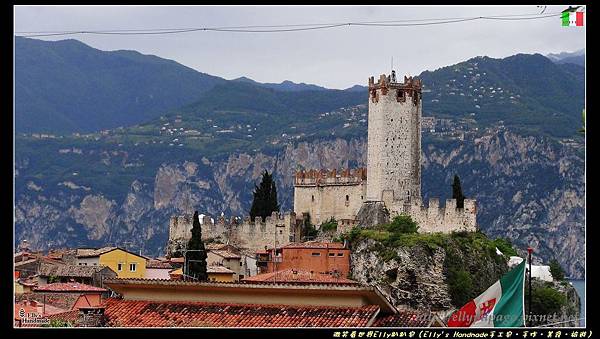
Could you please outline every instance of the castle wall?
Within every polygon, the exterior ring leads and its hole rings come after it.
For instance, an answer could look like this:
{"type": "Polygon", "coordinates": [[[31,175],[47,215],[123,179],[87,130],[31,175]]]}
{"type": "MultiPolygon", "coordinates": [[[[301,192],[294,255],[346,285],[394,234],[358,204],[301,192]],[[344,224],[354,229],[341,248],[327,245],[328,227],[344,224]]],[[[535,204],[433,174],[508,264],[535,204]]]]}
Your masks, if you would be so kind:
{"type": "Polygon", "coordinates": [[[368,138],[368,170],[367,201],[381,201],[383,190],[393,190],[396,196],[403,199],[408,196],[421,198],[421,81],[405,77],[404,83],[391,82],[385,75],[381,75],[377,84],[371,76],[369,81],[368,138]]]}
{"type": "Polygon", "coordinates": [[[311,222],[317,226],[333,217],[337,220],[348,219],[354,220],[358,211],[359,210],[366,195],[366,183],[361,183],[356,185],[338,186],[303,186],[295,187],[294,192],[294,211],[297,216],[307,212],[310,214],[311,222]]]}
{"type": "Polygon", "coordinates": [[[419,233],[429,233],[436,232],[449,233],[453,231],[468,231],[473,232],[477,230],[476,219],[476,201],[471,199],[464,199],[464,208],[456,208],[456,199],[447,199],[444,207],[440,207],[438,198],[431,198],[427,207],[419,199],[415,199],[409,203],[399,200],[393,200],[392,205],[386,204],[392,218],[400,214],[408,214],[419,226],[419,233]]]}
{"type": "MultiPolygon", "coordinates": [[[[267,247],[281,246],[294,241],[299,241],[300,233],[300,229],[297,225],[295,212],[287,213],[281,215],[274,212],[272,215],[267,217],[263,220],[258,216],[253,223],[248,216],[242,220],[234,218],[227,220],[223,217],[219,217],[213,222],[209,216],[205,216],[202,223],[202,240],[218,240],[222,242],[227,242],[243,250],[254,251],[267,247]]],[[[183,215],[181,216],[173,216],[170,221],[169,230],[169,239],[167,247],[167,256],[178,251],[184,249],[191,236],[191,231],[193,223],[193,217],[189,215],[183,215]]]]}
{"type": "Polygon", "coordinates": [[[348,169],[338,173],[337,170],[328,171],[324,170],[319,171],[313,170],[297,172],[295,176],[294,203],[294,211],[299,217],[304,213],[309,213],[312,224],[319,225],[333,217],[338,221],[345,220],[354,220],[359,209],[366,196],[366,169],[359,168],[352,171],[348,169]]]}

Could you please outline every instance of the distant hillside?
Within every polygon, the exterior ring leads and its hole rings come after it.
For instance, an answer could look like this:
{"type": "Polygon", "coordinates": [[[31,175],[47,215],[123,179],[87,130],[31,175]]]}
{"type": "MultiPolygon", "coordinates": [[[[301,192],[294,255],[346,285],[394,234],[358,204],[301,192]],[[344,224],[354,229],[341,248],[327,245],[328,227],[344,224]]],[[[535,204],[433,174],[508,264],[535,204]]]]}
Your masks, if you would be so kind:
{"type": "Polygon", "coordinates": [[[431,115],[455,117],[469,117],[484,125],[502,122],[506,125],[526,130],[533,133],[542,133],[561,137],[573,135],[581,124],[581,112],[584,107],[585,84],[583,67],[572,64],[556,64],[549,59],[539,54],[519,54],[503,59],[495,59],[487,57],[477,57],[461,63],[436,70],[423,72],[420,76],[426,89],[423,95],[423,107],[425,114],[431,115]]]}
{"type": "Polygon", "coordinates": [[[230,81],[193,70],[174,61],[132,51],[101,51],[75,40],[65,40],[53,42],[17,37],[15,42],[16,92],[16,132],[48,132],[52,133],[93,132],[122,126],[126,127],[150,121],[163,114],[168,113],[195,102],[199,109],[231,109],[285,113],[309,112],[316,113],[335,108],[352,106],[360,102],[358,98],[366,96],[366,92],[360,94],[328,89],[315,85],[285,81],[279,84],[271,83],[259,83],[244,77],[230,81]],[[216,86],[225,84],[209,94],[204,95],[216,86]]]}
{"type": "Polygon", "coordinates": [[[149,120],[166,111],[191,102],[204,92],[217,84],[224,83],[224,79],[195,71],[176,62],[149,55],[144,55],[134,51],[101,51],[73,39],[52,42],[16,37],[15,42],[15,79],[16,99],[15,106],[16,128],[17,132],[88,132],[130,125],[149,120]]]}
{"type": "Polygon", "coordinates": [[[249,83],[281,91],[291,91],[318,90],[327,90],[327,88],[312,84],[301,83],[297,83],[287,80],[280,83],[260,83],[246,77],[242,77],[232,80],[232,81],[249,83]]]}
{"type": "Polygon", "coordinates": [[[546,57],[556,63],[562,64],[567,63],[571,63],[583,66],[585,65],[585,49],[583,49],[573,52],[563,52],[555,54],[550,53],[546,57]]]}

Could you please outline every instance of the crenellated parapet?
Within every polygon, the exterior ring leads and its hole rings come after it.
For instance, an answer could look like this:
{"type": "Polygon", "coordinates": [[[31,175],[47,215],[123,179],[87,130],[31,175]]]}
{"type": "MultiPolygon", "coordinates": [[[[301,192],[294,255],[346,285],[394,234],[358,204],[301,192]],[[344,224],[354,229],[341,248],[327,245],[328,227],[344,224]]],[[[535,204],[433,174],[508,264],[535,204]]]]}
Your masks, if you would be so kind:
{"type": "Polygon", "coordinates": [[[420,199],[404,200],[393,200],[384,202],[388,208],[392,217],[401,214],[408,214],[419,226],[419,232],[426,233],[436,232],[449,233],[455,231],[469,231],[473,232],[477,230],[476,217],[476,200],[470,199],[465,199],[463,208],[458,208],[456,199],[447,199],[444,206],[440,206],[439,198],[430,198],[426,207],[420,199]]]}
{"type": "MultiPolygon", "coordinates": [[[[240,248],[255,251],[267,246],[271,247],[283,245],[300,238],[300,229],[294,212],[279,213],[275,212],[265,218],[257,217],[253,222],[248,215],[242,218],[236,217],[226,218],[222,216],[215,218],[204,216],[201,223],[203,240],[218,240],[225,243],[230,243],[240,248]]],[[[193,223],[192,216],[188,215],[171,217],[169,227],[169,241],[167,247],[167,254],[173,253],[184,248],[191,237],[191,231],[193,223]]]]}
{"type": "Polygon", "coordinates": [[[322,169],[318,170],[313,169],[307,170],[300,170],[295,173],[294,182],[294,186],[315,186],[358,185],[366,182],[367,178],[367,172],[366,168],[358,168],[356,169],[345,169],[339,172],[337,169],[329,170],[322,169]]]}
{"type": "Polygon", "coordinates": [[[369,97],[372,103],[376,103],[379,102],[380,95],[386,96],[389,94],[393,94],[397,102],[406,102],[407,98],[411,98],[415,105],[418,104],[421,98],[422,88],[422,83],[420,79],[411,77],[404,76],[404,82],[397,82],[395,78],[395,74],[388,76],[382,73],[376,83],[373,76],[369,78],[369,97]]]}

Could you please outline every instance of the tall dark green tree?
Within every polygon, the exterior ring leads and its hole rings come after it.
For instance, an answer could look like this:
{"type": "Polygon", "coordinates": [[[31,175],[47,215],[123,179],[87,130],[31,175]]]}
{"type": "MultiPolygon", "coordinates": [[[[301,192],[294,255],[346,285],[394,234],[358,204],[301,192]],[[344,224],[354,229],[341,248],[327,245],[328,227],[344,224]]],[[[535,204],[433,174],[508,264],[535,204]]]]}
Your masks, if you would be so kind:
{"type": "Polygon", "coordinates": [[[461,184],[459,177],[455,174],[452,186],[452,198],[457,200],[457,208],[464,208],[464,201],[465,197],[463,194],[461,184]]]}
{"type": "Polygon", "coordinates": [[[276,186],[272,175],[265,170],[263,174],[261,182],[259,186],[255,186],[255,189],[253,193],[253,201],[250,211],[250,215],[252,222],[258,216],[264,218],[271,215],[274,212],[279,212],[280,206],[278,203],[276,186]]]}
{"type": "Polygon", "coordinates": [[[191,231],[192,235],[187,245],[187,252],[185,256],[186,263],[185,267],[187,272],[184,272],[185,275],[194,277],[201,281],[208,280],[207,267],[207,255],[204,244],[202,240],[202,233],[201,226],[198,215],[198,211],[195,211],[193,218],[193,226],[191,231]]]}

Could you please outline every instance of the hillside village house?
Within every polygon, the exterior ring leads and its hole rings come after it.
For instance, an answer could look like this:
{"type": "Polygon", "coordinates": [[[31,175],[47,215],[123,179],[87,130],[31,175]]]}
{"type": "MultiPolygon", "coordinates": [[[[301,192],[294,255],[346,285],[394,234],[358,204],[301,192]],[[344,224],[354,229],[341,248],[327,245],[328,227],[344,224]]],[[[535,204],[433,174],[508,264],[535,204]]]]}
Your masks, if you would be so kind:
{"type": "Polygon", "coordinates": [[[102,288],[103,280],[117,277],[117,273],[107,266],[86,266],[66,264],[56,264],[42,263],[39,267],[37,281],[39,286],[54,282],[60,282],[65,283],[73,281],[102,288]]]}
{"type": "Polygon", "coordinates": [[[210,243],[205,245],[207,252],[207,265],[212,266],[223,266],[234,272],[234,280],[238,281],[246,277],[258,274],[256,258],[244,253],[234,246],[227,244],[220,244],[210,243]]]}
{"type": "Polygon", "coordinates": [[[76,257],[77,259],[77,265],[84,266],[105,266],[109,267],[115,272],[119,278],[144,278],[146,274],[146,263],[148,258],[117,247],[105,247],[98,249],[78,249],[76,257]]]}
{"type": "Polygon", "coordinates": [[[169,272],[174,269],[173,265],[167,261],[164,261],[152,259],[147,261],[145,279],[170,279],[169,272]]]}
{"type": "Polygon", "coordinates": [[[258,263],[261,273],[273,272],[292,269],[309,272],[325,274],[333,274],[337,276],[344,277],[348,276],[350,269],[350,250],[346,247],[344,243],[311,241],[302,243],[291,243],[276,249],[269,249],[257,252],[258,263]]]}

